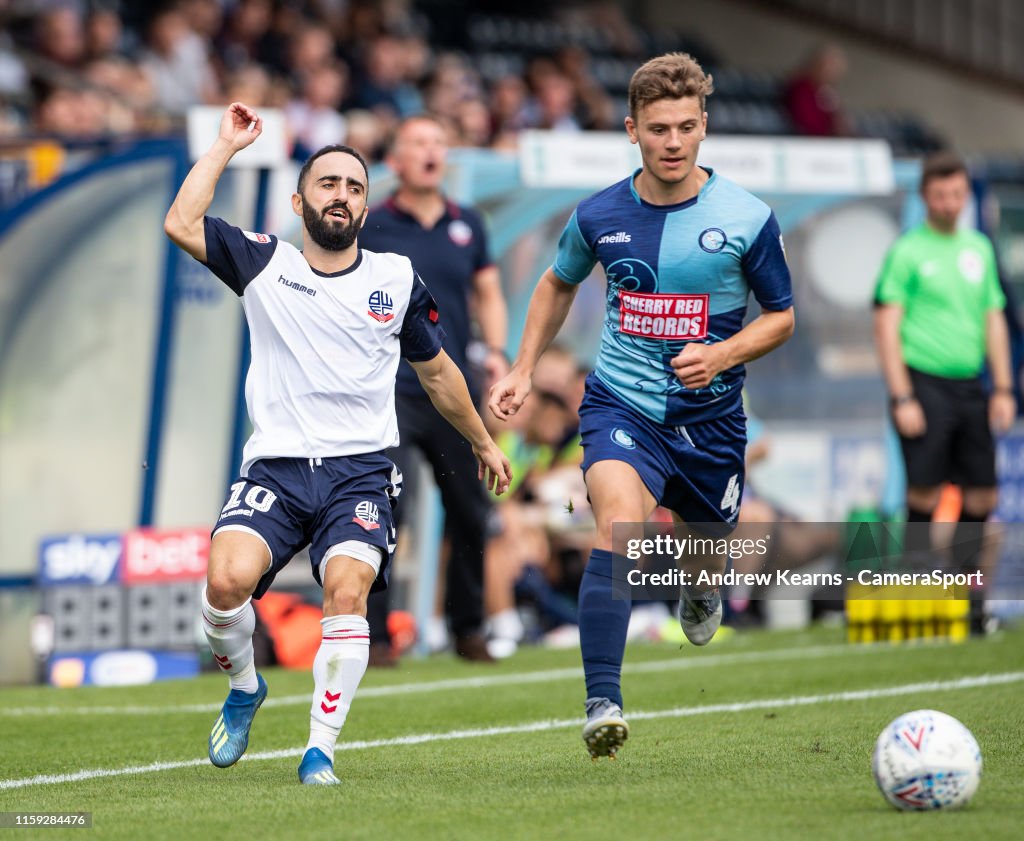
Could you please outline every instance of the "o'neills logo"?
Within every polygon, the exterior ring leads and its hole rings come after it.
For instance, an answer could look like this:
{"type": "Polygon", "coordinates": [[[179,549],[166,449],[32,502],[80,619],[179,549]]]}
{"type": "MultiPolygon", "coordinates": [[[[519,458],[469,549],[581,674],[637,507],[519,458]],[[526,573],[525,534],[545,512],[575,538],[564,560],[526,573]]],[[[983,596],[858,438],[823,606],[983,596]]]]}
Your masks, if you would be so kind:
{"type": "Polygon", "coordinates": [[[620,332],[652,339],[673,340],[703,339],[707,336],[709,295],[705,294],[695,295],[654,294],[620,292],[620,332]]]}
{"type": "Polygon", "coordinates": [[[598,244],[604,244],[627,243],[631,242],[631,235],[626,232],[617,232],[617,233],[605,235],[598,239],[598,244]]]}
{"type": "Polygon", "coordinates": [[[282,275],[279,275],[278,282],[290,288],[302,293],[312,296],[316,296],[316,290],[308,287],[300,283],[289,280],[282,275]]]}

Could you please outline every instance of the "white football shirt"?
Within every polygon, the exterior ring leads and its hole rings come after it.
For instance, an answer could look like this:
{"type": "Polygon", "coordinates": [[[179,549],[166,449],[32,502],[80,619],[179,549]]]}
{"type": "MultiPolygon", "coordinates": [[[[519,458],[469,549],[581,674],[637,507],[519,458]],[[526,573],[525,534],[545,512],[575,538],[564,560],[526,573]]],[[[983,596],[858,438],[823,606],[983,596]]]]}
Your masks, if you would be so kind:
{"type": "Polygon", "coordinates": [[[243,451],[242,477],[258,459],[278,457],[328,457],[375,452],[399,444],[394,401],[395,378],[400,356],[414,362],[432,359],[439,353],[444,335],[434,300],[406,257],[360,249],[352,267],[330,275],[314,270],[296,247],[271,235],[246,232],[214,217],[205,217],[207,267],[241,297],[250,332],[251,360],[244,391],[253,431],[243,451]]]}

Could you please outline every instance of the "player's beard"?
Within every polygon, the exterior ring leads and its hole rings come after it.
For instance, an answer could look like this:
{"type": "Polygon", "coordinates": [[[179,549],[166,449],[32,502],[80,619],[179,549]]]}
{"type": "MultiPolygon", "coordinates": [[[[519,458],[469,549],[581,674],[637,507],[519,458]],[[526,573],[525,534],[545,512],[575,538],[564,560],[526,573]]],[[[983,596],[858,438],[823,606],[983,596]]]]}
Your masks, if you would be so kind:
{"type": "Polygon", "coordinates": [[[347,206],[337,203],[330,205],[321,212],[308,203],[304,197],[301,197],[304,223],[306,229],[312,239],[318,246],[327,251],[343,251],[351,247],[356,240],[359,229],[358,220],[352,216],[347,206]],[[341,207],[349,216],[348,224],[342,224],[328,220],[326,213],[341,207]]]}

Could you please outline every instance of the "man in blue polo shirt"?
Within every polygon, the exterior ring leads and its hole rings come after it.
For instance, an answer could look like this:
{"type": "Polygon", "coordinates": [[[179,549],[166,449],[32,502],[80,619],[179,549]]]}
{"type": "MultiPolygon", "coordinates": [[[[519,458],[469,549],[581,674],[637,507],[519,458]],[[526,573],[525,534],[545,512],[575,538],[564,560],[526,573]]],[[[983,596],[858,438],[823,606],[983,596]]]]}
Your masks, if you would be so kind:
{"type": "MultiPolygon", "coordinates": [[[[562,325],[578,288],[599,261],[607,278],[607,310],[595,373],[589,377],[580,413],[585,479],[599,534],[581,583],[578,614],[587,693],[583,739],[592,756],[614,756],[630,732],[622,714],[621,667],[631,604],[613,585],[614,568],[623,576],[626,563],[613,564],[612,524],[644,522],[658,504],[672,510],[675,520],[730,529],[736,523],[744,478],[745,421],[741,393],[745,364],[782,344],[794,331],[791,288],[778,225],[767,205],[723,177],[695,163],[706,129],[705,97],[712,92],[711,80],[688,54],[672,53],[651,60],[636,71],[630,83],[627,134],[640,148],[643,165],[636,173],[581,202],[562,233],[554,265],[543,274],[531,300],[519,354],[511,372],[491,390],[489,407],[500,420],[513,416],[528,395],[535,363],[562,325]],[[750,292],[761,306],[761,314],[743,327],[750,292]]],[[[722,618],[719,591],[682,588],[679,619],[689,641],[702,646],[711,640],[722,618]]]]}
{"type": "MultiPolygon", "coordinates": [[[[407,118],[398,126],[387,160],[399,180],[398,190],[381,205],[370,212],[360,236],[360,246],[373,251],[398,253],[411,259],[435,296],[445,323],[444,349],[466,376],[473,399],[508,371],[506,356],[507,314],[498,270],[491,260],[485,227],[474,209],[448,201],[442,191],[447,146],[444,127],[433,118],[424,115],[407,118]],[[473,317],[479,328],[479,337],[485,349],[483,364],[488,383],[476,382],[467,359],[473,317]]],[[[490,660],[481,631],[483,616],[483,559],[489,504],[485,493],[470,480],[476,462],[469,444],[446,423],[430,402],[410,366],[402,364],[397,377],[396,398],[401,444],[391,455],[405,475],[407,495],[412,471],[407,469],[411,448],[417,448],[431,466],[441,494],[451,548],[446,577],[446,611],[458,655],[471,660],[490,660]]],[[[371,664],[393,665],[386,625],[387,592],[370,599],[371,664]]]]}

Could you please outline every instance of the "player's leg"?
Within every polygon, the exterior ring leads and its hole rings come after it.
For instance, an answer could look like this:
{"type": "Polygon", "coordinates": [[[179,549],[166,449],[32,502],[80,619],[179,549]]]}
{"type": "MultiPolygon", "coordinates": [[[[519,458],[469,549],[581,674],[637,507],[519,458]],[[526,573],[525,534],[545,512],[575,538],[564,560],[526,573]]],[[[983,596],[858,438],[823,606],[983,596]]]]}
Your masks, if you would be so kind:
{"type": "MultiPolygon", "coordinates": [[[[415,512],[418,487],[418,457],[417,452],[420,448],[422,400],[397,393],[396,398],[396,409],[401,445],[387,451],[387,457],[394,463],[404,480],[400,503],[396,505],[393,512],[396,528],[400,529],[407,512],[415,512]]],[[[392,668],[398,665],[399,659],[393,648],[393,641],[388,625],[388,619],[391,609],[391,597],[388,588],[372,592],[368,600],[367,619],[370,630],[369,668],[378,667],[392,668]]],[[[429,399],[424,396],[422,401],[429,403],[429,399]]]]}
{"type": "Polygon", "coordinates": [[[333,770],[334,747],[367,666],[369,650],[369,627],[366,619],[367,599],[381,563],[382,553],[378,547],[350,539],[329,550],[321,566],[324,595],[324,617],[322,621],[322,640],[313,664],[314,690],[311,710],[310,735],[298,772],[302,784],[329,785],[340,783],[333,770]]]}
{"type": "MultiPolygon", "coordinates": [[[[982,571],[984,582],[993,581],[998,552],[985,551],[987,521],[996,508],[998,501],[995,443],[988,420],[988,399],[979,382],[963,383],[964,396],[958,402],[961,421],[954,439],[955,460],[952,469],[954,478],[963,486],[961,510],[953,538],[952,559],[956,572],[982,571]]],[[[979,585],[970,591],[970,616],[972,633],[981,634],[993,629],[996,623],[987,616],[984,586],[979,585]]]]}
{"type": "Polygon", "coordinates": [[[459,656],[472,661],[492,662],[482,631],[484,614],[483,605],[484,551],[491,508],[484,485],[477,479],[477,461],[468,442],[432,407],[420,416],[429,434],[421,437],[421,448],[432,467],[446,516],[446,529],[450,537],[450,551],[445,578],[445,609],[455,641],[455,651],[459,656]]]}
{"type": "Polygon", "coordinates": [[[318,528],[311,541],[310,556],[315,578],[324,589],[324,613],[321,644],[314,661],[314,693],[311,706],[310,737],[298,770],[303,784],[338,784],[333,771],[334,746],[367,666],[370,640],[367,619],[367,599],[371,590],[386,586],[387,570],[396,547],[392,499],[397,494],[395,464],[380,453],[365,455],[324,459],[315,472],[316,496],[327,502],[318,513],[318,528]]]}
{"type": "MultiPolygon", "coordinates": [[[[726,567],[726,559],[722,557],[703,556],[699,558],[690,558],[688,563],[691,580],[697,583],[680,587],[680,598],[677,610],[677,617],[686,638],[692,645],[703,646],[711,641],[721,624],[723,613],[723,608],[720,590],[717,586],[707,586],[699,583],[699,572],[718,573],[724,572],[726,567]]],[[[687,524],[676,511],[672,511],[673,524],[677,530],[687,524]]],[[[696,534],[698,538],[706,535],[696,534]]]]}
{"type": "Polygon", "coordinates": [[[932,554],[931,520],[940,498],[942,484],[949,479],[952,460],[955,456],[954,441],[958,411],[955,394],[949,391],[947,382],[911,369],[910,374],[914,394],[922,409],[926,424],[925,433],[915,438],[900,437],[907,479],[906,505],[908,526],[904,538],[904,555],[910,561],[926,559],[932,554]]]}
{"type": "Polygon", "coordinates": [[[219,530],[214,536],[211,545],[206,588],[202,596],[202,625],[215,660],[222,671],[229,675],[230,691],[209,737],[208,751],[211,762],[218,767],[227,767],[237,762],[247,747],[252,720],[267,694],[267,685],[255,670],[252,639],[256,619],[250,597],[271,562],[271,553],[263,539],[250,532],[230,530],[219,530]]]}
{"type": "Polygon", "coordinates": [[[209,747],[210,762],[222,768],[235,763],[246,750],[253,717],[267,695],[267,685],[254,669],[252,639],[256,616],[250,599],[262,596],[277,573],[307,541],[303,525],[294,518],[303,511],[303,483],[308,461],[299,459],[277,459],[253,464],[248,477],[233,483],[214,532],[208,567],[207,586],[203,596],[203,627],[217,663],[229,678],[231,689],[211,732],[209,747]]]}
{"type": "Polygon", "coordinates": [[[614,587],[613,523],[643,523],[655,507],[656,501],[636,470],[624,461],[603,460],[590,465],[584,475],[597,527],[597,541],[588,561],[580,587],[578,612],[582,655],[587,692],[587,722],[584,727],[583,738],[592,757],[614,756],[628,736],[628,727],[622,715],[621,670],[631,607],[628,594],[614,587]]]}
{"type": "MultiPolygon", "coordinates": [[[[738,520],[745,479],[746,417],[738,405],[734,411],[710,420],[678,427],[658,440],[665,449],[664,457],[676,467],[667,483],[661,502],[671,511],[677,528],[684,522],[695,538],[724,536],[732,532],[738,520]]],[[[715,635],[722,620],[722,604],[719,589],[703,582],[700,573],[722,573],[726,570],[727,557],[708,553],[689,558],[687,562],[690,583],[680,588],[678,618],[685,636],[693,645],[707,645],[715,635]]]]}

